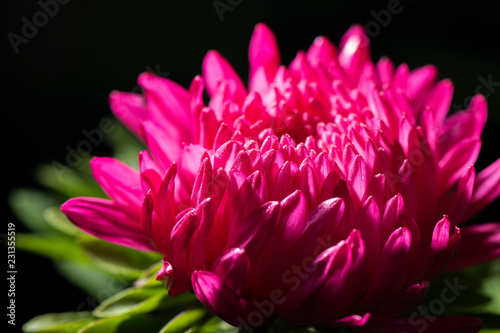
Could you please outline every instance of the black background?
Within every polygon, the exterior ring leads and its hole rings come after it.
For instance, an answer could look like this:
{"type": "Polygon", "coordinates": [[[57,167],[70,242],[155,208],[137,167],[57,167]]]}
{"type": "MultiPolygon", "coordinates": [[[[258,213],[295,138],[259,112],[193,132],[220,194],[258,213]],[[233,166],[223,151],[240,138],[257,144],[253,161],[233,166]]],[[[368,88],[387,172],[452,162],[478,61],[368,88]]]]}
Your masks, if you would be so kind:
{"type": "MultiPolygon", "coordinates": [[[[36,186],[32,173],[34,166],[43,162],[57,161],[64,163],[67,145],[74,148],[83,138],[82,130],[97,129],[100,119],[110,116],[107,98],[111,90],[132,91],[136,86],[136,77],[148,67],[169,73],[169,78],[187,87],[194,76],[200,73],[203,56],[210,49],[219,49],[246,81],[248,43],[255,24],[265,21],[276,34],[282,53],[282,62],[287,65],[300,49],[306,49],[318,35],[324,35],[337,44],[342,34],[354,23],[364,24],[375,20],[371,12],[387,9],[389,1],[231,1],[238,4],[224,13],[222,22],[211,1],[119,1],[71,0],[60,8],[27,44],[20,44],[17,55],[7,37],[9,32],[21,35],[24,16],[30,21],[41,8],[37,1],[3,1],[2,20],[2,58],[1,91],[3,188],[7,194],[12,188],[36,186]]],[[[498,11],[487,1],[445,1],[401,0],[402,12],[391,16],[391,21],[371,40],[373,60],[377,60],[383,55],[389,56],[397,65],[405,61],[412,68],[430,63],[438,66],[441,78],[451,78],[455,85],[455,103],[460,105],[468,97],[473,95],[480,82],[477,78],[492,76],[493,81],[500,82],[500,63],[498,11]]],[[[37,314],[74,310],[86,297],[82,292],[69,285],[53,271],[48,260],[18,252],[17,309],[17,326],[37,314]]],[[[489,118],[483,137],[483,149],[477,165],[481,169],[499,157],[498,138],[500,131],[500,87],[488,96],[489,118]]],[[[498,201],[483,213],[484,221],[499,219],[498,201]]],[[[4,231],[7,223],[15,221],[4,202],[2,207],[4,231]]],[[[94,148],[93,155],[107,155],[108,149],[102,145],[94,148]]],[[[24,230],[18,222],[18,231],[24,230]]]]}

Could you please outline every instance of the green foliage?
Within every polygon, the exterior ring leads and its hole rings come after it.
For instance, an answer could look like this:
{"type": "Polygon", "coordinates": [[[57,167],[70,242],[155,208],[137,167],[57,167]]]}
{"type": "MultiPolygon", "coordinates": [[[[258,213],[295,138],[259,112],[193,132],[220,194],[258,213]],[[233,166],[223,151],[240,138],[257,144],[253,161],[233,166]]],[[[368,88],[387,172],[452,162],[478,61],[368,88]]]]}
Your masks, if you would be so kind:
{"type": "Polygon", "coordinates": [[[67,333],[78,332],[80,329],[94,320],[93,315],[89,312],[66,312],[68,313],[47,314],[38,316],[25,323],[22,328],[23,332],[30,333],[43,333],[47,332],[56,333],[67,333]]]}
{"type": "Polygon", "coordinates": [[[160,254],[143,252],[102,241],[94,237],[83,236],[78,238],[78,242],[80,246],[96,264],[103,269],[116,274],[128,276],[136,278],[140,276],[144,270],[153,264],[160,261],[162,257],[160,254]]]}

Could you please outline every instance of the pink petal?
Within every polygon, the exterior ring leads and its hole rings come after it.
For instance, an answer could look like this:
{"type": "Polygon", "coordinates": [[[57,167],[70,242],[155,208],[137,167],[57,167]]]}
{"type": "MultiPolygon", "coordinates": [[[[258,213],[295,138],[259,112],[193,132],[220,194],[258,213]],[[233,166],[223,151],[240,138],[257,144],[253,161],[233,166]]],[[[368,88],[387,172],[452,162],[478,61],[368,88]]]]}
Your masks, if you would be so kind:
{"type": "Polygon", "coordinates": [[[370,289],[366,295],[362,303],[366,305],[373,304],[381,305],[386,302],[389,303],[397,294],[401,289],[405,280],[409,266],[409,256],[412,240],[410,231],[405,227],[397,229],[393,232],[387,241],[382,251],[374,278],[370,289]],[[390,275],[390,279],[386,278],[390,275]]]}
{"type": "Polygon", "coordinates": [[[248,315],[253,312],[257,312],[260,314],[259,310],[238,295],[229,287],[225,284],[213,273],[206,271],[195,271],[191,278],[194,292],[200,301],[214,314],[234,326],[246,326],[250,327],[248,323],[249,319],[248,315]]]}
{"type": "Polygon", "coordinates": [[[500,257],[500,222],[463,227],[461,230],[461,238],[462,238],[458,252],[447,267],[448,270],[454,270],[462,268],[500,257]]]}
{"type": "Polygon", "coordinates": [[[463,219],[469,218],[476,214],[496,199],[500,194],[500,159],[499,159],[478,174],[475,181],[474,188],[467,216],[463,219]]]}
{"type": "Polygon", "coordinates": [[[62,212],[79,228],[88,233],[105,240],[113,243],[143,251],[155,251],[144,233],[140,223],[140,217],[133,218],[128,215],[123,207],[117,203],[112,201],[98,198],[81,197],[79,198],[71,199],[64,203],[61,207],[62,212]]]}
{"type": "Polygon", "coordinates": [[[153,122],[148,120],[141,123],[143,134],[147,145],[162,170],[166,170],[172,161],[179,161],[181,153],[181,141],[177,128],[172,131],[167,131],[159,127],[153,122]]]}
{"type": "Polygon", "coordinates": [[[202,162],[194,183],[194,185],[191,196],[191,206],[196,207],[202,201],[209,197],[211,193],[212,175],[212,167],[209,158],[205,158],[202,162]]]}
{"type": "Polygon", "coordinates": [[[129,205],[137,209],[142,205],[143,197],[139,172],[123,163],[115,159],[106,157],[94,157],[90,163],[93,176],[108,196],[119,203],[126,206],[129,205]]]}
{"type": "Polygon", "coordinates": [[[151,73],[144,73],[139,76],[138,81],[139,85],[143,88],[148,104],[153,102],[160,107],[163,112],[163,114],[171,123],[189,133],[191,133],[192,128],[190,125],[192,122],[192,118],[189,103],[189,94],[187,90],[176,83],[166,78],[159,77],[151,73]]]}
{"type": "Polygon", "coordinates": [[[256,209],[247,217],[236,226],[235,231],[228,242],[226,248],[231,248],[235,247],[244,248],[251,260],[256,257],[273,233],[279,214],[279,204],[276,202],[268,202],[256,209]]]}
{"type": "Polygon", "coordinates": [[[245,86],[230,64],[216,51],[209,51],[205,57],[203,63],[203,76],[205,80],[207,91],[210,96],[214,95],[218,85],[222,81],[226,81],[229,85],[229,90],[233,101],[240,105],[242,104],[247,93],[245,86]]]}
{"type": "Polygon", "coordinates": [[[213,265],[212,270],[223,282],[236,292],[238,292],[246,279],[251,266],[250,260],[246,254],[244,249],[240,248],[231,248],[221,255],[213,265]]]}
{"type": "Polygon", "coordinates": [[[261,91],[256,84],[255,76],[256,72],[259,68],[263,68],[267,81],[270,82],[273,80],[278,68],[281,64],[280,55],[276,39],[273,33],[266,25],[261,23],[256,25],[250,42],[249,51],[250,77],[250,90],[254,90],[261,91]]]}
{"type": "Polygon", "coordinates": [[[408,83],[408,96],[411,101],[416,116],[421,110],[430,90],[435,83],[437,76],[437,70],[435,66],[430,65],[426,65],[410,72],[408,83]]]}
{"type": "Polygon", "coordinates": [[[393,79],[394,73],[394,69],[395,71],[394,65],[390,59],[386,57],[382,57],[376,65],[376,67],[377,75],[381,84],[381,89],[385,89],[391,85],[393,79]]]}
{"type": "Polygon", "coordinates": [[[173,277],[174,281],[172,287],[169,291],[170,295],[175,296],[188,290],[191,288],[189,278],[190,273],[188,269],[189,243],[190,245],[191,236],[196,232],[196,214],[194,209],[190,209],[177,223],[172,230],[170,238],[170,244],[169,253],[172,254],[169,261],[173,269],[173,277]]]}
{"type": "Polygon", "coordinates": [[[481,95],[476,95],[472,100],[467,110],[458,112],[453,114],[447,118],[441,130],[439,140],[439,147],[441,152],[445,152],[452,148],[455,143],[468,138],[480,137],[485,125],[487,117],[487,107],[485,98],[481,95]]]}
{"type": "Polygon", "coordinates": [[[429,108],[433,112],[436,124],[439,126],[442,126],[449,111],[452,100],[454,88],[453,83],[449,80],[443,80],[434,86],[430,92],[424,105],[424,109],[429,108]]]}
{"type": "Polygon", "coordinates": [[[113,91],[109,97],[110,108],[119,121],[125,125],[130,131],[138,137],[142,138],[140,123],[148,118],[148,111],[144,99],[141,95],[130,93],[126,93],[117,91],[113,91]]]}
{"type": "Polygon", "coordinates": [[[442,179],[441,186],[443,192],[451,187],[462,175],[469,167],[469,166],[474,164],[479,154],[481,146],[481,140],[477,137],[464,139],[457,143],[443,156],[438,165],[440,169],[441,179],[442,179]]]}
{"type": "Polygon", "coordinates": [[[151,156],[148,151],[141,151],[139,154],[139,166],[141,182],[142,191],[144,195],[148,193],[151,190],[153,194],[156,194],[158,191],[159,184],[161,184],[161,172],[156,162],[151,156]]]}
{"type": "Polygon", "coordinates": [[[346,74],[346,77],[350,78],[352,83],[356,85],[362,68],[366,62],[370,60],[369,45],[369,40],[363,27],[359,25],[354,25],[343,36],[340,43],[340,50],[338,58],[340,65],[346,74]]]}
{"type": "Polygon", "coordinates": [[[308,50],[306,56],[308,62],[312,64],[317,63],[327,66],[331,61],[336,61],[337,56],[337,52],[336,47],[325,37],[321,36],[316,38],[311,46],[308,50]]]}

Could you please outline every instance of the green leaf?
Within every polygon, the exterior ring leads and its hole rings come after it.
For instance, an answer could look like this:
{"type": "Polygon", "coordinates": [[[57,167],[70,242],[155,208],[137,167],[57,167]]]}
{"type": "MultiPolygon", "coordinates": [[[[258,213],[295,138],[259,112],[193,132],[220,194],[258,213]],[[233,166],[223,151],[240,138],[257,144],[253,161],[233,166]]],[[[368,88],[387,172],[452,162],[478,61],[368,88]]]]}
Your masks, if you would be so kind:
{"type": "Polygon", "coordinates": [[[117,245],[92,237],[85,236],[78,239],[78,242],[85,252],[94,260],[97,265],[106,270],[113,273],[129,276],[136,278],[140,276],[142,272],[154,263],[161,261],[162,255],[155,253],[143,252],[117,245]]]}
{"type": "Polygon", "coordinates": [[[138,333],[136,332],[145,333],[157,333],[165,323],[165,319],[147,316],[130,316],[121,316],[102,319],[89,323],[78,331],[78,333],[138,333]]]}
{"type": "Polygon", "coordinates": [[[145,289],[129,288],[111,297],[99,305],[94,311],[94,315],[98,317],[109,317],[127,314],[134,314],[147,313],[156,309],[162,305],[162,300],[169,297],[166,291],[161,289],[155,289],[151,288],[145,289]]]}
{"type": "Polygon", "coordinates": [[[62,200],[57,198],[50,192],[31,189],[15,189],[9,196],[9,203],[14,213],[19,220],[29,228],[36,231],[53,231],[52,227],[47,222],[44,217],[44,211],[49,207],[56,206],[60,204],[62,200]]]}
{"type": "Polygon", "coordinates": [[[438,315],[477,315],[485,313],[500,315],[500,260],[497,260],[473,266],[459,271],[448,272],[437,277],[431,281],[430,288],[425,300],[422,305],[428,307],[432,301],[436,304],[437,300],[444,305],[443,312],[438,315]],[[458,289],[452,285],[459,285],[458,289]]]}
{"type": "Polygon", "coordinates": [[[483,329],[478,333],[500,333],[500,329],[483,329]]]}
{"type": "Polygon", "coordinates": [[[85,233],[74,225],[62,212],[60,206],[56,206],[54,207],[50,207],[45,210],[43,215],[46,221],[55,229],[67,235],[72,236],[81,235],[85,233]]]}
{"type": "Polygon", "coordinates": [[[133,282],[134,287],[139,288],[147,288],[151,287],[156,288],[164,285],[163,282],[159,281],[156,280],[157,274],[159,270],[160,270],[162,266],[162,262],[159,262],[152,265],[144,271],[143,272],[136,281],[133,282]]]}
{"type": "Polygon", "coordinates": [[[66,313],[58,313],[41,315],[33,318],[24,324],[22,327],[23,332],[28,333],[42,332],[61,333],[67,333],[78,332],[78,330],[94,320],[90,312],[68,312],[66,313]]]}
{"type": "Polygon", "coordinates": [[[56,261],[55,264],[60,273],[66,277],[67,279],[90,295],[96,298],[100,302],[116,294],[129,286],[130,282],[125,278],[112,276],[109,272],[104,271],[98,267],[91,263],[84,263],[68,261],[56,261]]]}
{"type": "Polygon", "coordinates": [[[189,309],[182,312],[176,316],[171,320],[161,329],[160,333],[181,333],[185,332],[190,328],[194,326],[208,313],[207,309],[203,308],[196,308],[192,309],[189,309]]]}
{"type": "Polygon", "coordinates": [[[71,168],[58,162],[52,162],[51,165],[44,164],[36,168],[36,178],[39,183],[67,198],[81,196],[102,197],[106,197],[104,193],[96,182],[92,179],[89,164],[89,157],[81,157],[81,161],[76,168],[71,168]]]}
{"type": "Polygon", "coordinates": [[[94,310],[94,315],[98,317],[106,317],[117,316],[127,314],[127,315],[147,313],[152,311],[189,303],[197,299],[191,294],[187,293],[174,297],[169,296],[167,292],[164,288],[129,288],[117,294],[103,302],[94,310]]]}
{"type": "Polygon", "coordinates": [[[215,316],[212,316],[211,318],[195,329],[193,333],[206,333],[219,332],[232,333],[236,333],[240,332],[239,328],[230,325],[221,319],[215,316]]]}
{"type": "Polygon", "coordinates": [[[16,239],[16,247],[21,250],[27,251],[35,254],[47,257],[53,260],[63,260],[83,262],[89,262],[89,259],[79,246],[71,239],[65,236],[59,235],[47,235],[25,234],[17,234],[16,239]]]}

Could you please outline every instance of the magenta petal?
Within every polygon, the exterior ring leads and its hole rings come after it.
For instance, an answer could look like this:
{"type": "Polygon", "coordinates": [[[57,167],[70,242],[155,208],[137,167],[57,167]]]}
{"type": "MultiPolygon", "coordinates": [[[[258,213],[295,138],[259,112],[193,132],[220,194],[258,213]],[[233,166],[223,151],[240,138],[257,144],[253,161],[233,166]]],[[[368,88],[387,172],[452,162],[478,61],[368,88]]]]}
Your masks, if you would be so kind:
{"type": "Polygon", "coordinates": [[[95,198],[79,197],[81,198],[71,199],[64,203],[61,207],[62,212],[77,226],[84,231],[107,241],[143,251],[154,251],[140,224],[139,218],[131,218],[126,212],[120,204],[109,200],[95,198]]]}
{"type": "Polygon", "coordinates": [[[114,91],[110,94],[109,99],[110,107],[113,113],[117,118],[122,123],[133,133],[138,137],[142,138],[140,123],[148,118],[148,112],[143,97],[140,95],[132,93],[127,93],[116,91],[114,91]]]}
{"type": "Polygon", "coordinates": [[[474,188],[467,217],[468,218],[474,215],[491,203],[500,195],[500,159],[499,159],[478,174],[475,181],[474,188]]]}
{"type": "Polygon", "coordinates": [[[230,237],[231,237],[226,247],[228,248],[237,247],[245,249],[250,259],[253,260],[262,249],[269,239],[274,231],[279,213],[279,204],[276,202],[268,202],[256,209],[247,217],[236,226],[235,231],[230,237]]]}
{"type": "Polygon", "coordinates": [[[439,162],[439,165],[441,176],[444,181],[441,186],[443,191],[450,188],[462,175],[470,165],[474,164],[479,154],[481,143],[480,138],[476,137],[464,139],[454,145],[442,158],[439,162]]]}
{"type": "Polygon", "coordinates": [[[396,230],[391,234],[382,251],[372,284],[370,289],[363,300],[363,304],[381,304],[385,301],[389,302],[399,291],[403,286],[407,273],[409,265],[409,256],[412,239],[410,231],[405,227],[396,230]],[[386,278],[390,275],[390,279],[386,278]]]}
{"type": "Polygon", "coordinates": [[[254,78],[256,72],[259,68],[263,68],[267,81],[272,81],[278,69],[281,64],[280,55],[276,39],[272,31],[264,24],[257,24],[255,28],[250,42],[249,51],[250,77],[250,90],[260,90],[256,85],[256,81],[254,78]]]}
{"type": "Polygon", "coordinates": [[[177,223],[173,229],[170,237],[169,252],[176,254],[170,257],[170,262],[173,268],[173,278],[174,280],[173,285],[169,292],[173,296],[175,296],[190,289],[188,265],[189,247],[191,236],[196,232],[196,215],[194,209],[190,209],[177,223]]]}
{"type": "Polygon", "coordinates": [[[206,198],[210,197],[211,192],[212,178],[212,167],[209,159],[205,158],[202,162],[199,170],[195,180],[191,196],[191,206],[195,207],[206,198]]]}
{"type": "Polygon", "coordinates": [[[428,333],[475,333],[479,332],[483,325],[481,320],[476,317],[461,316],[451,317],[443,316],[419,317],[417,311],[409,318],[384,318],[372,316],[363,328],[363,332],[370,333],[400,333],[404,332],[409,333],[419,333],[423,332],[428,333]]]}
{"type": "Polygon", "coordinates": [[[317,63],[321,64],[326,67],[331,61],[335,61],[337,57],[337,52],[336,47],[325,37],[321,36],[316,38],[311,46],[308,50],[306,56],[308,62],[312,64],[317,63]]]}
{"type": "Polygon", "coordinates": [[[232,99],[232,100],[240,105],[242,104],[247,93],[246,89],[241,80],[227,60],[222,57],[217,51],[209,51],[205,57],[203,64],[203,77],[204,77],[207,90],[210,96],[213,96],[217,89],[217,88],[221,81],[227,81],[232,99]]]}
{"type": "Polygon", "coordinates": [[[244,249],[240,248],[231,248],[221,255],[213,265],[212,270],[225,284],[235,291],[239,291],[247,276],[251,266],[250,260],[246,254],[244,249]]]}
{"type": "Polygon", "coordinates": [[[252,312],[258,312],[259,310],[238,295],[229,287],[225,284],[213,273],[206,271],[194,271],[191,278],[194,292],[200,301],[214,314],[234,326],[243,326],[248,325],[248,315],[252,312]]]}
{"type": "Polygon", "coordinates": [[[159,77],[150,73],[144,73],[139,76],[138,81],[139,85],[144,89],[146,98],[148,102],[154,101],[155,104],[160,107],[163,113],[163,116],[178,127],[180,127],[189,133],[193,130],[190,126],[191,120],[191,115],[189,103],[189,95],[186,89],[174,82],[166,78],[159,77]]]}
{"type": "Polygon", "coordinates": [[[336,323],[340,325],[353,326],[364,326],[368,321],[371,317],[371,313],[366,313],[363,315],[352,315],[336,320],[336,323]]]}
{"type": "Polygon", "coordinates": [[[453,83],[449,80],[443,80],[438,83],[431,91],[424,106],[430,108],[434,115],[436,124],[440,126],[443,124],[450,107],[453,95],[454,88],[453,83]]]}
{"type": "Polygon", "coordinates": [[[342,38],[340,44],[340,50],[338,58],[340,66],[341,66],[346,74],[346,77],[350,78],[354,85],[356,84],[364,64],[370,59],[369,46],[369,40],[363,27],[359,25],[354,25],[348,30],[342,38]]]}
{"type": "Polygon", "coordinates": [[[162,170],[166,170],[172,161],[178,161],[181,154],[181,140],[178,129],[172,129],[172,131],[167,131],[157,126],[157,124],[149,120],[141,123],[144,138],[148,147],[152,153],[162,170]]]}
{"type": "Polygon", "coordinates": [[[435,83],[437,76],[437,68],[431,65],[427,65],[411,71],[408,81],[408,97],[412,102],[414,110],[418,114],[421,110],[421,109],[430,90],[435,83]]]}
{"type": "Polygon", "coordinates": [[[152,227],[153,223],[153,201],[152,196],[148,193],[145,197],[142,207],[141,216],[141,223],[144,233],[149,241],[152,247],[157,248],[154,242],[153,231],[152,227]]]}
{"type": "Polygon", "coordinates": [[[463,227],[461,230],[461,242],[458,252],[447,267],[448,270],[452,270],[459,269],[476,264],[489,260],[500,257],[500,222],[463,227]]]}
{"type": "Polygon", "coordinates": [[[115,159],[106,157],[94,157],[90,163],[93,176],[108,196],[123,205],[130,205],[136,208],[140,207],[142,203],[143,197],[142,191],[140,185],[141,184],[139,172],[134,169],[115,159]]]}

